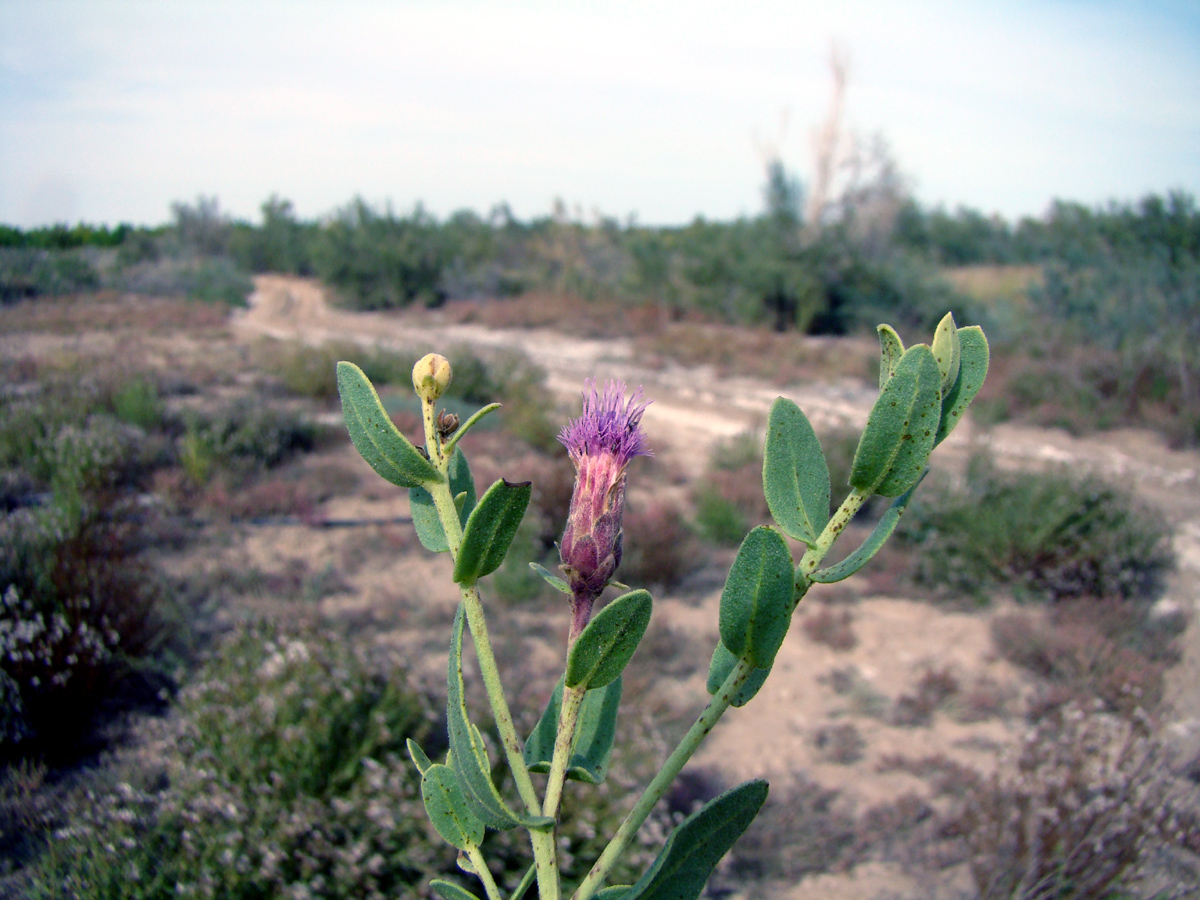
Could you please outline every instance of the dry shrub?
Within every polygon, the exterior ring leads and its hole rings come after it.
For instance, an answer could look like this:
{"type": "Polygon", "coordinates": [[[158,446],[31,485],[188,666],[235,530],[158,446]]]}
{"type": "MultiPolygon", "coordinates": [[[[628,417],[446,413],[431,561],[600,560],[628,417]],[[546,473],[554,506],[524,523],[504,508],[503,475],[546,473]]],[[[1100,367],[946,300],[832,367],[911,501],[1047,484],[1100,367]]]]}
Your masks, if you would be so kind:
{"type": "Polygon", "coordinates": [[[851,723],[824,726],[816,731],[813,737],[813,742],[823,758],[836,764],[849,765],[859,762],[863,757],[866,746],[866,741],[857,727],[851,723]]]}
{"type": "Polygon", "coordinates": [[[803,620],[803,629],[811,641],[827,645],[836,651],[848,651],[854,648],[858,641],[853,629],[853,614],[847,608],[835,611],[828,606],[822,606],[803,620]]]}
{"type": "Polygon", "coordinates": [[[1081,621],[1038,621],[1028,614],[1012,613],[995,617],[992,623],[992,642],[999,655],[1047,680],[1054,689],[1042,697],[1041,706],[1048,707],[1073,699],[1099,698],[1111,711],[1129,714],[1138,708],[1155,709],[1161,700],[1165,666],[1106,636],[1093,624],[1081,621]]]}
{"type": "Polygon", "coordinates": [[[625,512],[624,523],[623,555],[619,577],[633,584],[656,585],[669,589],[678,585],[686,575],[696,567],[700,560],[694,539],[679,508],[668,501],[654,500],[645,505],[632,506],[625,512]]]}
{"type": "Polygon", "coordinates": [[[854,864],[857,827],[852,813],[839,802],[839,791],[823,787],[800,772],[790,785],[774,785],[761,812],[731,852],[731,872],[742,879],[780,880],[795,881],[812,874],[838,870],[854,864]]]}
{"type": "Polygon", "coordinates": [[[1167,774],[1163,748],[1153,739],[1146,719],[1125,720],[1072,704],[1043,719],[1026,739],[1011,771],[984,781],[955,812],[952,830],[962,836],[971,875],[981,900],[1053,898],[1068,900],[1111,896],[1166,846],[1187,846],[1197,839],[1196,817],[1183,804],[1177,786],[1167,774]]]}
{"type": "Polygon", "coordinates": [[[959,691],[959,682],[955,675],[945,668],[935,670],[927,668],[919,679],[914,692],[902,695],[895,700],[889,718],[891,724],[906,727],[919,727],[931,725],[934,713],[959,691]]]}

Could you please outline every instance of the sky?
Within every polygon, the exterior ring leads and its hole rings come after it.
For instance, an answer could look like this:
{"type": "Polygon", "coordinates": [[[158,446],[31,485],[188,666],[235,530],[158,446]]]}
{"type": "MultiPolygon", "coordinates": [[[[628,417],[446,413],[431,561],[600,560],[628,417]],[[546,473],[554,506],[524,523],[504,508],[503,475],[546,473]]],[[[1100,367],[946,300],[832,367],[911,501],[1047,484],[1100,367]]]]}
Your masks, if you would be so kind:
{"type": "Polygon", "coordinates": [[[483,214],[502,201],[521,219],[548,214],[558,198],[585,220],[596,214],[653,225],[682,224],[698,216],[720,221],[761,211],[765,161],[774,153],[805,182],[812,180],[814,136],[829,107],[831,46],[849,60],[844,122],[849,133],[884,138],[911,193],[925,206],[968,207],[1010,219],[1043,214],[1054,197],[1095,205],[1179,189],[1200,197],[1200,5],[1192,0],[1007,0],[725,2],[458,2],[119,0],[0,0],[0,222],[26,228],[65,222],[158,224],[170,220],[170,203],[215,195],[226,213],[257,222],[261,203],[274,193],[291,200],[300,218],[324,217],[357,196],[404,213],[418,203],[440,218],[465,207],[483,214]]]}

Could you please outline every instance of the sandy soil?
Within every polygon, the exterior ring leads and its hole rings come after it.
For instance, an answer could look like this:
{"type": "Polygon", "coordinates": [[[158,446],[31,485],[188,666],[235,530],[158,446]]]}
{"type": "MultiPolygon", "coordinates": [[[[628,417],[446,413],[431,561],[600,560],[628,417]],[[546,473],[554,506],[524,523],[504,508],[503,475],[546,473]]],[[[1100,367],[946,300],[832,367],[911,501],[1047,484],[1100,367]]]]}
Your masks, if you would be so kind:
{"type": "MultiPolygon", "coordinates": [[[[988,614],[951,613],[901,597],[867,596],[852,607],[858,646],[841,653],[809,639],[803,628],[792,628],[779,655],[775,672],[753,704],[728,716],[698,756],[696,764],[720,767],[731,780],[763,775],[783,779],[800,769],[859,803],[875,803],[921,787],[917,778],[901,773],[879,774],[876,763],[887,754],[918,756],[939,752],[986,770],[1015,739],[1020,724],[1010,717],[966,725],[941,712],[932,728],[892,727],[879,718],[853,714],[855,697],[833,691],[829,676],[834,669],[858,671],[863,691],[892,699],[909,690],[928,668],[949,668],[964,685],[984,678],[1018,698],[1030,687],[1022,674],[991,654],[988,614]],[[848,765],[830,761],[814,740],[821,727],[852,720],[867,744],[862,760],[848,765]]],[[[249,308],[235,316],[232,330],[244,342],[267,336],[316,344],[328,340],[435,350],[466,344],[481,348],[518,348],[547,371],[549,387],[564,401],[576,397],[585,377],[617,377],[642,386],[654,401],[643,420],[659,458],[692,475],[702,471],[713,442],[761,425],[779,389],[755,380],[717,377],[711,369],[641,366],[628,340],[584,340],[545,330],[498,330],[389,313],[351,313],[327,306],[317,284],[300,278],[259,277],[249,308]]],[[[1128,487],[1160,510],[1174,528],[1179,566],[1162,603],[1200,612],[1200,453],[1173,451],[1150,433],[1128,430],[1079,439],[1063,433],[1008,424],[984,432],[965,422],[937,452],[938,463],[952,469],[978,447],[987,447],[1000,465],[1011,467],[1062,466],[1099,473],[1128,487]]],[[[449,583],[438,568],[444,560],[403,553],[394,565],[372,575],[367,591],[330,601],[341,612],[412,624],[449,620],[455,601],[453,593],[428,586],[449,583]]],[[[1194,616],[1186,640],[1185,659],[1171,674],[1167,702],[1172,716],[1166,731],[1184,753],[1200,752],[1200,616],[1194,616]]],[[[844,381],[793,385],[784,390],[819,428],[863,423],[877,392],[870,384],[844,381]]],[[[808,879],[786,895],[793,900],[821,897],[864,898],[904,888],[904,874],[895,866],[874,863],[853,875],[808,879]]],[[[657,597],[656,613],[705,647],[715,640],[719,584],[703,600],[657,597]]],[[[337,534],[314,537],[310,532],[273,540],[269,549],[249,541],[235,550],[249,561],[264,554],[315,558],[314,540],[339,542],[337,534]]],[[[394,494],[371,501],[371,515],[403,515],[405,502],[394,494]]],[[[703,680],[697,675],[681,689],[698,704],[703,700],[703,680]]],[[[399,628],[389,640],[411,640],[412,630],[399,628]]]]}

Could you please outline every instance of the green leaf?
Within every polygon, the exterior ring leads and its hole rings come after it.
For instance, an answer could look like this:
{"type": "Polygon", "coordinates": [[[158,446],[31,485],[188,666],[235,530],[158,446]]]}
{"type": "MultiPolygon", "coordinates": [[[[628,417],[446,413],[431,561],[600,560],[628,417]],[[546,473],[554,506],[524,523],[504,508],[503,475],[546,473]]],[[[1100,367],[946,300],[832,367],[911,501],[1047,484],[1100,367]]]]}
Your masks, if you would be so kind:
{"type": "Polygon", "coordinates": [[[875,488],[875,492],[886,497],[897,497],[909,490],[922,476],[933,448],[941,411],[941,374],[930,350],[922,344],[909,349],[919,359],[917,394],[891,467],[885,480],[875,488]]]}
{"type": "Polygon", "coordinates": [[[744,659],[756,668],[769,669],[789,627],[795,594],[794,572],[791,555],[783,536],[767,526],[758,526],[750,532],[744,540],[730,570],[721,596],[719,612],[719,629],[722,643],[738,658],[744,659]]]}
{"type": "Polygon", "coordinates": [[[453,579],[457,584],[471,584],[496,570],[501,565],[516,534],[531,497],[531,482],[515,484],[499,479],[488,489],[468,518],[464,529],[463,540],[454,566],[453,579]]]}
{"type": "Polygon", "coordinates": [[[831,488],[828,467],[818,439],[808,419],[794,402],[780,396],[773,404],[768,420],[763,463],[764,494],[772,516],[784,533],[813,547],[829,518],[831,488]]]}
{"type": "Polygon", "coordinates": [[[381,477],[397,486],[411,488],[443,481],[441,474],[397,429],[386,412],[374,388],[360,368],[350,362],[340,361],[337,365],[337,378],[344,418],[352,441],[362,456],[381,477]]]}
{"type": "Polygon", "coordinates": [[[747,782],[720,795],[689,817],[671,834],[659,855],[643,875],[626,894],[622,895],[622,900],[697,900],[716,865],[751,823],[766,799],[768,788],[766,781],[756,780],[747,782]]]}
{"type": "MultiPolygon", "coordinates": [[[[431,494],[425,487],[410,488],[410,507],[414,526],[421,544],[428,550],[435,553],[448,551],[449,547],[443,527],[431,494]]],[[[460,525],[464,525],[476,503],[475,485],[466,458],[457,447],[450,459],[448,467],[449,486],[459,511],[460,525]],[[460,507],[457,501],[460,495],[463,499],[460,507]]]]}
{"type": "MultiPolygon", "coordinates": [[[[709,693],[715,696],[738,662],[738,658],[729,651],[722,642],[718,642],[712,657],[706,686],[709,693]]],[[[770,669],[754,668],[745,682],[731,700],[731,705],[737,708],[743,707],[758,693],[770,673],[770,669]]]]}
{"type": "Polygon", "coordinates": [[[529,565],[531,569],[550,585],[561,592],[569,595],[572,593],[570,588],[566,581],[548,570],[536,562],[530,562],[529,565]]]}
{"type": "Polygon", "coordinates": [[[545,828],[553,825],[553,820],[546,817],[534,817],[517,814],[507,806],[491,778],[491,767],[481,733],[468,719],[465,703],[461,656],[465,615],[461,603],[454,619],[449,658],[447,689],[447,720],[452,767],[458,778],[463,795],[475,815],[488,827],[498,830],[504,830],[520,825],[533,828],[545,828]]]}
{"type": "MultiPolygon", "coordinates": [[[[606,777],[610,760],[622,690],[622,679],[618,678],[605,686],[585,693],[578,718],[576,742],[567,769],[567,778],[590,784],[600,784],[606,777]]],[[[525,744],[524,757],[532,773],[548,773],[551,766],[560,715],[563,685],[560,679],[542,716],[525,744]]]]}
{"type": "Polygon", "coordinates": [[[904,348],[902,340],[891,326],[886,324],[880,324],[877,329],[881,345],[881,360],[879,376],[879,386],[881,391],[890,379],[904,353],[904,348]]]}
{"type": "Polygon", "coordinates": [[[853,462],[850,482],[852,487],[864,494],[878,493],[887,496],[897,496],[911,487],[922,471],[932,449],[941,402],[940,386],[941,374],[929,348],[923,344],[907,349],[873,407],[858,446],[853,462]]]}
{"type": "Polygon", "coordinates": [[[631,888],[631,885],[614,885],[603,888],[594,895],[594,900],[622,900],[631,888]]]}
{"type": "Polygon", "coordinates": [[[941,417],[936,437],[935,446],[943,441],[954,428],[984,383],[989,366],[989,349],[986,337],[979,326],[969,326],[958,329],[960,345],[960,365],[957,379],[945,393],[941,408],[941,417]]]}
{"type": "Polygon", "coordinates": [[[846,579],[857,572],[876,554],[893,532],[917,487],[928,471],[927,468],[910,489],[894,500],[863,544],[843,560],[834,565],[814,571],[808,578],[812,581],[822,583],[832,583],[846,579]]]}
{"type": "Polygon", "coordinates": [[[960,337],[954,321],[952,313],[948,312],[937,326],[931,346],[931,350],[942,376],[942,391],[943,393],[957,380],[960,364],[960,337]]]}
{"type": "Polygon", "coordinates": [[[612,601],[593,617],[576,640],[569,653],[564,681],[569,688],[588,690],[603,687],[619,676],[631,658],[644,634],[651,616],[652,600],[649,592],[639,589],[620,596],[612,601]]]}
{"type": "Polygon", "coordinates": [[[454,883],[447,881],[438,879],[430,882],[430,889],[442,900],[481,900],[476,895],[454,883]]]}
{"type": "Polygon", "coordinates": [[[420,774],[424,775],[427,769],[433,764],[416,741],[410,738],[408,738],[406,744],[410,757],[417,768],[420,774]]]}
{"type": "Polygon", "coordinates": [[[484,837],[485,825],[472,811],[463,795],[457,776],[448,765],[436,764],[430,766],[423,774],[421,784],[422,795],[427,815],[441,837],[459,850],[466,850],[478,846],[484,837]]]}

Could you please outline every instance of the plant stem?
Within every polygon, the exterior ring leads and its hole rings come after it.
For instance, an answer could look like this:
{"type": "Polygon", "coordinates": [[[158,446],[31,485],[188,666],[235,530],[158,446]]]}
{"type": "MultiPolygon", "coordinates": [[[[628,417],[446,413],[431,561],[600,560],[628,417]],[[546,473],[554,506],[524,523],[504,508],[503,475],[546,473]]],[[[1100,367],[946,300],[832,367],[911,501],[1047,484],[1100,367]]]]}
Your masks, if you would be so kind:
{"type": "Polygon", "coordinates": [[[571,900],[589,900],[600,887],[610,871],[635,837],[638,830],[678,774],[730,705],[734,697],[752,673],[754,667],[740,659],[718,691],[666,761],[658,774],[652,780],[620,826],[610,842],[577,889],[571,900]]]}
{"type": "MultiPolygon", "coordinates": [[[[541,806],[523,755],[523,748],[506,698],[488,633],[481,597],[476,584],[462,585],[460,591],[482,678],[508,764],[518,792],[530,815],[540,815],[541,806]]],[[[444,452],[437,431],[433,403],[422,402],[427,447],[431,461],[445,477],[442,482],[428,487],[444,531],[451,558],[456,559],[462,543],[462,527],[449,484],[448,470],[449,458],[444,452]]],[[[546,831],[529,830],[535,860],[541,900],[558,900],[561,893],[554,834],[553,829],[546,831]]]]}
{"type": "Polygon", "coordinates": [[[543,803],[542,815],[557,819],[567,770],[575,739],[579,713],[585,695],[584,691],[564,687],[554,751],[543,803]]]}
{"type": "Polygon", "coordinates": [[[483,883],[488,900],[504,900],[494,879],[478,846],[470,846],[466,852],[477,876],[483,883]]]}
{"type": "Polygon", "coordinates": [[[797,570],[807,583],[809,575],[818,568],[834,542],[857,513],[870,496],[853,489],[833,515],[817,539],[815,546],[808,549],[803,556],[797,570]]]}

